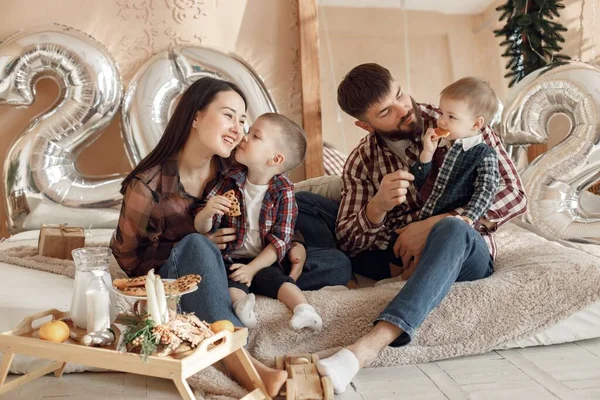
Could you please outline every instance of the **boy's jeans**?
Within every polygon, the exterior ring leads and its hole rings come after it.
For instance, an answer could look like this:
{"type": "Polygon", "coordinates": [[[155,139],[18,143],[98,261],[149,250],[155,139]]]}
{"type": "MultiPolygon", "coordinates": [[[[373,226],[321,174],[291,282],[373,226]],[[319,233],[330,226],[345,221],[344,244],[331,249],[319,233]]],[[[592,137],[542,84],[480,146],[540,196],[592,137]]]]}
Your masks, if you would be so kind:
{"type": "MultiPolygon", "coordinates": [[[[209,240],[201,234],[194,233],[186,236],[174,246],[168,259],[157,272],[163,278],[176,278],[189,274],[199,274],[203,278],[196,291],[181,297],[181,309],[186,312],[194,312],[202,320],[212,322],[223,319],[230,320],[236,326],[243,326],[233,312],[228,286],[226,270],[220,250],[209,240]]],[[[308,247],[307,252],[307,258],[302,274],[296,283],[301,290],[317,290],[328,285],[344,285],[350,279],[351,267],[349,259],[337,249],[315,248],[308,247]]]]}

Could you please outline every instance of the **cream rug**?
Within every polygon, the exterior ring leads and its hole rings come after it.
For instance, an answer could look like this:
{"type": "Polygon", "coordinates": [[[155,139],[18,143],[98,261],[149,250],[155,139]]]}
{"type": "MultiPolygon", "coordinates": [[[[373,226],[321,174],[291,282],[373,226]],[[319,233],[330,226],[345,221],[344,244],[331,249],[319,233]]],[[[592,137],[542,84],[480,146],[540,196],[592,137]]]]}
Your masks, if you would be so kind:
{"type": "MultiPolygon", "coordinates": [[[[453,357],[485,353],[509,341],[530,336],[550,326],[600,299],[600,259],[589,254],[547,240],[510,223],[500,230],[497,237],[500,250],[495,273],[490,278],[476,282],[456,284],[441,305],[432,312],[418,331],[414,340],[409,346],[397,349],[386,348],[372,366],[377,367],[426,362],[453,357]]],[[[341,347],[351,343],[370,329],[371,322],[395,295],[403,283],[396,282],[363,289],[328,288],[313,292],[306,292],[307,297],[324,318],[324,329],[318,333],[297,333],[289,329],[288,323],[291,313],[284,305],[274,300],[262,298],[257,301],[258,328],[251,331],[248,349],[254,356],[272,366],[276,355],[301,352],[317,352],[322,356],[329,355],[341,347]]],[[[189,379],[189,383],[198,390],[198,398],[240,398],[246,393],[217,368],[209,368],[189,379]]],[[[29,267],[55,271],[57,266],[40,267],[46,260],[33,260],[22,253],[18,257],[9,250],[0,255],[0,261],[21,265],[31,260],[29,267]]]]}

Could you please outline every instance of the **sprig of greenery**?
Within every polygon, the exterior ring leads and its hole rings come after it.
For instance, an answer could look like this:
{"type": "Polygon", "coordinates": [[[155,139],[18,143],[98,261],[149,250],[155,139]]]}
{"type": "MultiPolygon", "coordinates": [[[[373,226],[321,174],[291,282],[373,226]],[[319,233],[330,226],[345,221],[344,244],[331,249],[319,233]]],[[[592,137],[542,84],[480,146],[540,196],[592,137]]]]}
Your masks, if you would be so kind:
{"type": "Polygon", "coordinates": [[[120,350],[128,344],[132,344],[135,339],[141,338],[140,353],[143,362],[147,362],[148,357],[156,351],[158,345],[158,341],[152,331],[154,323],[151,319],[142,320],[142,321],[132,318],[129,320],[123,320],[123,323],[127,325],[127,327],[124,333],[124,339],[121,344],[119,350],[120,350]]]}

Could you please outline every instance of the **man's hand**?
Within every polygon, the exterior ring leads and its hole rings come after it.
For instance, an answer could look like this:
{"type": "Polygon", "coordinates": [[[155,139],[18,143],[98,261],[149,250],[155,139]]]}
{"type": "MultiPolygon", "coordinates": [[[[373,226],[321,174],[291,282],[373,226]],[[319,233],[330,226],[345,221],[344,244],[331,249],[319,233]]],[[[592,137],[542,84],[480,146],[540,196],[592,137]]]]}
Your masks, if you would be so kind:
{"type": "Polygon", "coordinates": [[[245,264],[237,263],[233,263],[229,268],[233,272],[228,276],[231,280],[250,286],[253,278],[257,272],[256,268],[245,264]]]}
{"type": "Polygon", "coordinates": [[[301,276],[306,259],[306,249],[302,244],[297,242],[293,242],[289,251],[288,252],[288,257],[291,263],[291,267],[289,276],[296,281],[301,276]]]}
{"type": "Polygon", "coordinates": [[[206,234],[205,236],[212,242],[221,250],[225,249],[228,243],[234,241],[237,237],[236,232],[236,228],[232,227],[227,228],[221,228],[216,231],[212,234],[206,234]]]}
{"type": "Polygon", "coordinates": [[[396,257],[401,257],[403,264],[404,270],[412,272],[418,264],[428,236],[431,230],[436,223],[443,218],[450,214],[442,214],[425,219],[427,220],[413,222],[406,226],[395,231],[399,236],[394,245],[393,250],[396,257]]]}
{"type": "Polygon", "coordinates": [[[410,182],[414,180],[414,176],[408,172],[403,170],[399,170],[392,173],[385,175],[376,194],[367,205],[367,218],[374,224],[379,224],[384,220],[386,213],[398,205],[402,204],[406,199],[406,195],[410,182]]]}

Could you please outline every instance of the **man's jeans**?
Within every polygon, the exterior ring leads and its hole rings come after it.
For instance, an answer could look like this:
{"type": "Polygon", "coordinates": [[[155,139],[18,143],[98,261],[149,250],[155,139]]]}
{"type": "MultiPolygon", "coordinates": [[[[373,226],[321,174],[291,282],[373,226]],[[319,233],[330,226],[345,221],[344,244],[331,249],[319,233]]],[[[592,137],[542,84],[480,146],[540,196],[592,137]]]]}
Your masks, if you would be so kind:
{"type": "MultiPolygon", "coordinates": [[[[182,296],[180,305],[183,312],[193,312],[202,320],[209,322],[225,319],[232,321],[235,326],[244,326],[233,312],[231,299],[228,290],[226,270],[220,250],[209,240],[201,234],[193,233],[183,238],[172,250],[169,258],[157,272],[161,277],[173,279],[189,274],[201,274],[202,280],[195,292],[182,296]]],[[[304,266],[302,274],[296,283],[301,290],[316,290],[329,285],[345,285],[351,276],[351,267],[349,259],[340,250],[329,248],[309,248],[307,250],[307,260],[304,266]]]]}
{"type": "MultiPolygon", "coordinates": [[[[400,291],[375,321],[386,321],[401,328],[405,332],[390,345],[396,347],[409,343],[415,331],[422,323],[427,316],[446,296],[454,282],[479,280],[488,277],[493,271],[493,261],[483,237],[463,221],[456,218],[444,218],[433,227],[427,239],[419,264],[412,275],[400,291]]],[[[333,233],[335,239],[335,223],[331,224],[331,215],[337,215],[337,203],[314,194],[306,192],[298,192],[296,196],[300,211],[299,221],[303,215],[306,230],[313,236],[329,239],[333,233]]],[[[389,268],[389,253],[385,250],[379,251],[365,251],[352,258],[353,271],[378,280],[390,277],[389,268]]]]}

